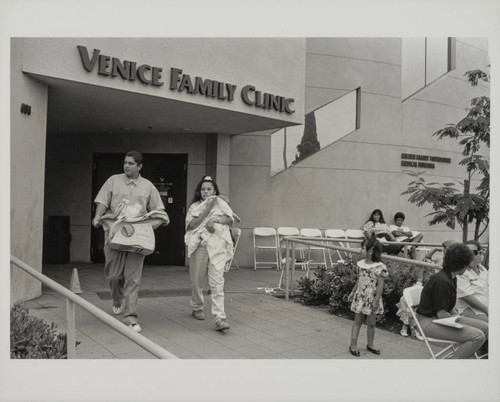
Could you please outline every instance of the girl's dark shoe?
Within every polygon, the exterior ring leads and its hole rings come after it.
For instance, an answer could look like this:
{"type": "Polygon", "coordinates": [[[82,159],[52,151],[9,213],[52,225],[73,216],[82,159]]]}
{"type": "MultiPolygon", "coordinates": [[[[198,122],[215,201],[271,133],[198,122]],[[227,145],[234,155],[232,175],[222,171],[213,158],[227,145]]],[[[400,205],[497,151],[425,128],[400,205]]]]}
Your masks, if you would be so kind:
{"type": "Polygon", "coordinates": [[[224,320],[219,320],[221,321],[216,322],[215,327],[216,325],[216,331],[222,331],[230,328],[229,324],[224,320]]]}
{"type": "Polygon", "coordinates": [[[350,346],[349,349],[349,350],[352,355],[358,357],[360,357],[360,353],[359,350],[352,350],[350,346]]]}
{"type": "Polygon", "coordinates": [[[367,345],[367,350],[377,355],[380,355],[381,353],[382,352],[378,349],[374,348],[372,348],[367,345]]]}

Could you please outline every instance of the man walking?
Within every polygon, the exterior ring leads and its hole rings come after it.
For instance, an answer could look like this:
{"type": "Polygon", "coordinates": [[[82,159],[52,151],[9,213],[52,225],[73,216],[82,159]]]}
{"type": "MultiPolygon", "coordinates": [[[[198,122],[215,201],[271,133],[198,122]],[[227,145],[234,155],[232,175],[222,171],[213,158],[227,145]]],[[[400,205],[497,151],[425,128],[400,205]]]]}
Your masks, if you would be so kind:
{"type": "MultiPolygon", "coordinates": [[[[162,225],[168,225],[169,219],[158,191],[150,181],[142,177],[139,173],[143,165],[143,158],[141,152],[131,151],[126,154],[124,161],[124,173],[111,176],[102,187],[94,201],[96,205],[96,212],[91,224],[95,227],[100,227],[104,222],[100,221],[103,215],[111,216],[115,219],[122,218],[138,218],[152,211],[157,212],[154,218],[146,221],[155,229],[162,225]]],[[[110,248],[109,243],[113,234],[105,224],[105,243],[104,247],[105,263],[104,275],[110,282],[111,293],[113,301],[113,313],[117,315],[123,313],[131,328],[137,332],[142,332],[137,320],[137,306],[138,294],[144,259],[144,255],[128,251],[119,251],[110,248]]]]}

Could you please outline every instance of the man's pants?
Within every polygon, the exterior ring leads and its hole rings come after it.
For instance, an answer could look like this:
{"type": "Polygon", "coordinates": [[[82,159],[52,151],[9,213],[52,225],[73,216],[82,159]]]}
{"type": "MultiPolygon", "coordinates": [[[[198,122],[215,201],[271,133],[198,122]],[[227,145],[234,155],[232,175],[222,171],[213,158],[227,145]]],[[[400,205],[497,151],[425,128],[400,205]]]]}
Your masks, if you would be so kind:
{"type": "Polygon", "coordinates": [[[419,322],[426,336],[433,338],[455,341],[460,343],[458,350],[450,357],[454,359],[466,359],[474,355],[474,353],[480,349],[483,344],[488,338],[488,323],[476,319],[465,317],[458,318],[456,322],[463,324],[465,328],[455,328],[433,323],[433,319],[438,317],[426,317],[418,315],[419,322]]]}
{"type": "Polygon", "coordinates": [[[224,266],[216,268],[209,260],[208,253],[205,246],[199,245],[197,249],[191,254],[189,266],[192,292],[191,293],[191,306],[193,310],[202,310],[204,306],[203,289],[207,275],[211,293],[212,306],[211,310],[216,322],[226,319],[226,315],[224,311],[224,266]]]}
{"type": "Polygon", "coordinates": [[[122,304],[122,298],[124,305],[124,317],[137,317],[137,305],[139,288],[145,255],[110,249],[107,244],[105,247],[104,245],[105,265],[104,273],[106,278],[110,280],[110,288],[114,306],[118,306],[122,304]]]}

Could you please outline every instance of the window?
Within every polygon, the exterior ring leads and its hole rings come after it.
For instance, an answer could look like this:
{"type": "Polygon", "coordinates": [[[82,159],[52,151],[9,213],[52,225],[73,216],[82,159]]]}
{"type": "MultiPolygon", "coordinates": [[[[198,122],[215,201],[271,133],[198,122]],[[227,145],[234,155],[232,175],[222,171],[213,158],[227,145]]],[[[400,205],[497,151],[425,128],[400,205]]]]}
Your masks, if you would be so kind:
{"type": "Polygon", "coordinates": [[[273,133],[271,137],[271,177],[281,172],[359,128],[359,117],[360,87],[335,100],[305,115],[303,125],[284,128],[273,133]]]}
{"type": "Polygon", "coordinates": [[[405,100],[425,87],[455,68],[455,42],[453,38],[403,38],[402,43],[402,99],[405,100]]]}

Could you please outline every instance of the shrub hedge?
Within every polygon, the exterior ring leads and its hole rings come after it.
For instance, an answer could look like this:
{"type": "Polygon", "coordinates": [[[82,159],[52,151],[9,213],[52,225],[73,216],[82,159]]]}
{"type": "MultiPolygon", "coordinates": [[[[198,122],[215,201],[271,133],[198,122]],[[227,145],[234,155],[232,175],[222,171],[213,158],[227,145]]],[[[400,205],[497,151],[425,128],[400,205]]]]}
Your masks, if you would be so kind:
{"type": "MultiPolygon", "coordinates": [[[[357,258],[347,258],[343,264],[338,264],[331,268],[320,267],[316,270],[314,279],[306,278],[300,278],[298,281],[299,289],[302,291],[301,302],[307,305],[328,305],[328,309],[331,314],[346,315],[352,317],[355,315],[350,311],[350,302],[348,302],[348,296],[358,279],[356,266],[357,258]]],[[[399,301],[405,288],[411,286],[416,283],[417,277],[418,267],[410,263],[403,263],[392,261],[384,261],[389,273],[389,277],[384,282],[384,287],[382,296],[384,307],[384,315],[377,315],[377,321],[381,323],[388,319],[394,321],[400,320],[396,313],[398,309],[396,305],[399,301]]],[[[423,284],[428,279],[429,273],[424,271],[423,284]]]]}
{"type": "Polygon", "coordinates": [[[67,343],[66,334],[58,333],[56,330],[57,326],[52,322],[50,326],[42,319],[29,315],[29,310],[23,304],[16,304],[11,308],[10,315],[10,357],[13,359],[67,359],[67,343]]]}

